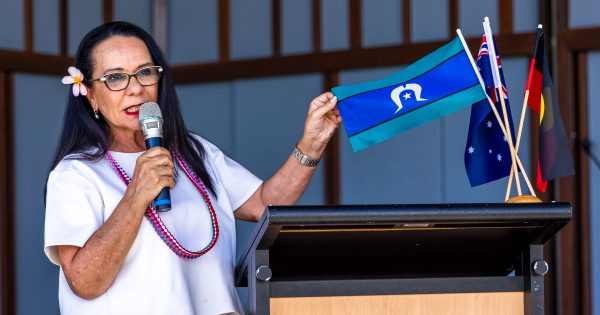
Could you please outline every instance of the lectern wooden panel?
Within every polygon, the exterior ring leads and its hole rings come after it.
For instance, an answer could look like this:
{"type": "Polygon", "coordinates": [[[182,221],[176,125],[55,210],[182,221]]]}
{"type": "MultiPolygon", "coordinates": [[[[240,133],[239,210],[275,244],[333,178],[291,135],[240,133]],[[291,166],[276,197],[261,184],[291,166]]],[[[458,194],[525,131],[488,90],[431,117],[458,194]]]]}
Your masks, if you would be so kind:
{"type": "Polygon", "coordinates": [[[472,314],[505,315],[524,314],[524,292],[503,292],[501,293],[477,293],[443,294],[395,295],[373,295],[342,297],[335,296],[319,297],[285,298],[270,298],[270,305],[271,315],[302,315],[306,314],[319,315],[341,314],[350,315],[386,315],[409,314],[472,314]]]}
{"type": "Polygon", "coordinates": [[[545,204],[456,204],[434,205],[373,205],[326,207],[320,206],[286,207],[268,207],[258,224],[236,268],[236,284],[249,287],[250,314],[371,314],[426,314],[527,314],[543,314],[543,277],[548,267],[542,256],[542,244],[549,239],[569,221],[571,214],[570,205],[563,203],[545,204]]]}

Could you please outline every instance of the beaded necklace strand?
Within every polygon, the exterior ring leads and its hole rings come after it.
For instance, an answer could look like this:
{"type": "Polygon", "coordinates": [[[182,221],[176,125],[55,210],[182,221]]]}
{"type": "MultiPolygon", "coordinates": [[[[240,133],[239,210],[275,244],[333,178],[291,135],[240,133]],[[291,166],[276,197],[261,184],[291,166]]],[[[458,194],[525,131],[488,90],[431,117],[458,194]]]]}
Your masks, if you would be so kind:
{"type": "MultiPolygon", "coordinates": [[[[214,209],[209,197],[208,191],[202,181],[190,170],[185,162],[179,154],[176,154],[176,160],[190,180],[192,181],[202,196],[208,208],[211,219],[212,233],[212,238],[208,245],[199,251],[191,251],[183,247],[171,233],[161,219],[158,212],[154,206],[149,206],[146,210],[145,215],[158,235],[173,252],[178,256],[182,258],[192,259],[197,258],[205,254],[215,246],[219,235],[219,230],[217,217],[214,209]]],[[[111,154],[107,151],[106,158],[124,183],[128,185],[130,181],[130,177],[116,161],[111,154]]]]}

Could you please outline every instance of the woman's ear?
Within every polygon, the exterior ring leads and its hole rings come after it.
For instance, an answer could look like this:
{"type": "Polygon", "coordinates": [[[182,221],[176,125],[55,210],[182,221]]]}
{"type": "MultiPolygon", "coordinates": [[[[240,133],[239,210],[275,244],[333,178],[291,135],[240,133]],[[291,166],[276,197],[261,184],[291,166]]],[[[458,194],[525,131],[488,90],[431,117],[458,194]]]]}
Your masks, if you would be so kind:
{"type": "Polygon", "coordinates": [[[87,93],[86,97],[89,102],[91,104],[93,112],[98,112],[98,107],[95,99],[93,90],[88,87],[87,90],[88,93],[87,93]]]}

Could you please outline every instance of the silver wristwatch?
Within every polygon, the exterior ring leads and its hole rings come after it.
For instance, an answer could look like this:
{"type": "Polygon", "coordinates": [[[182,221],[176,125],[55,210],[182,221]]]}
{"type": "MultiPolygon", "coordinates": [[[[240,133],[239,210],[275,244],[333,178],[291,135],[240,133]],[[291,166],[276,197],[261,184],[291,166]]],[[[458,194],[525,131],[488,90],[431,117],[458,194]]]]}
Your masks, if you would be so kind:
{"type": "Polygon", "coordinates": [[[308,167],[316,167],[321,159],[312,159],[305,154],[303,153],[295,146],[293,151],[292,154],[300,163],[301,164],[308,167]]]}

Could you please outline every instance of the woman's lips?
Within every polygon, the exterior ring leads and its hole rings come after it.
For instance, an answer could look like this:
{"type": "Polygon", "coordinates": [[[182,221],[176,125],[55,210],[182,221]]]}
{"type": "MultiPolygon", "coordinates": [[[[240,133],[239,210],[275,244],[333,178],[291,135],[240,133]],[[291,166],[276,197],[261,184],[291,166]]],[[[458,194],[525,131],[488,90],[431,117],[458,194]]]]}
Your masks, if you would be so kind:
{"type": "Polygon", "coordinates": [[[135,106],[131,106],[125,109],[125,113],[126,115],[137,116],[139,115],[139,109],[140,105],[133,105],[135,106]]]}

